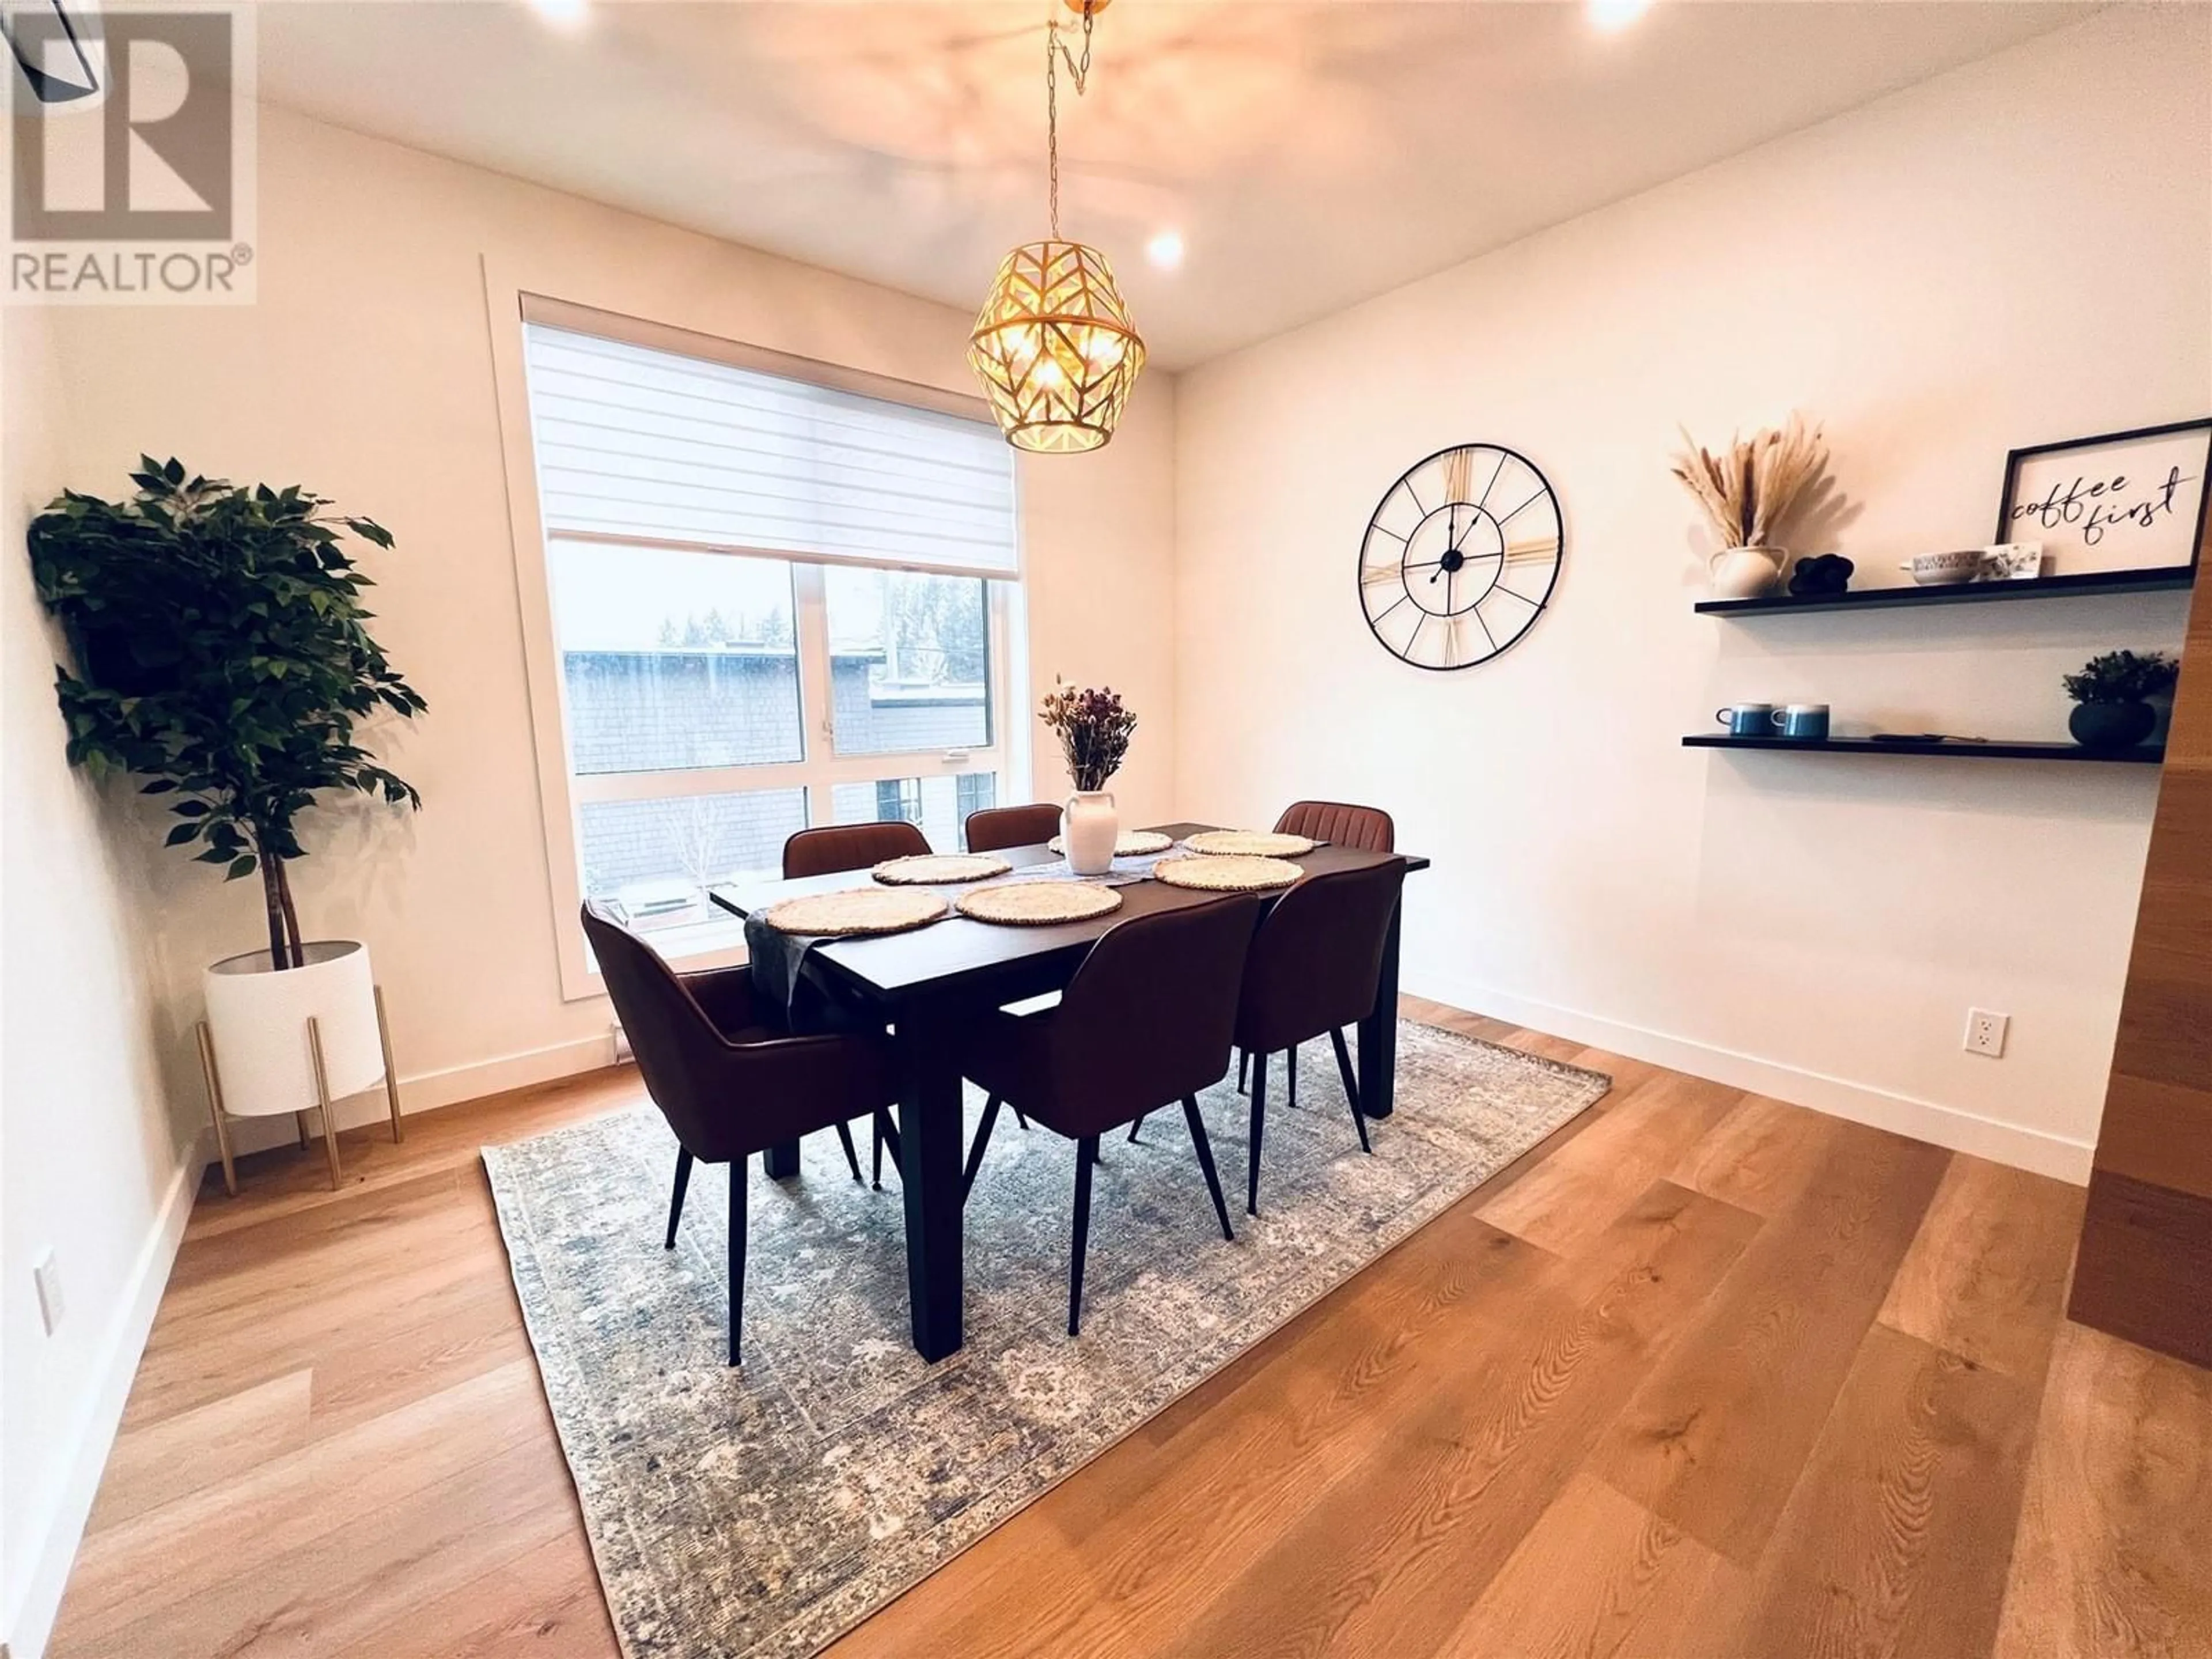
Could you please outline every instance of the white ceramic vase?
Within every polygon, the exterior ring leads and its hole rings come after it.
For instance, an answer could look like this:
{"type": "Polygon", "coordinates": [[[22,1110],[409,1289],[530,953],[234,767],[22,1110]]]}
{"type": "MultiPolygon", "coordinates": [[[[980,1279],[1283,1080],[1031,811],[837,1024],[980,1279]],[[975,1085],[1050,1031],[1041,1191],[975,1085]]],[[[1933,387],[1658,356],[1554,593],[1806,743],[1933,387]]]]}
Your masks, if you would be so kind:
{"type": "Polygon", "coordinates": [[[1781,576],[1787,556],[1779,549],[1746,546],[1721,549],[1709,561],[1710,589],[1713,597],[1720,599],[1749,599],[1770,592],[1781,576]]]}
{"type": "Polygon", "coordinates": [[[1100,790],[1076,793],[1065,804],[1062,810],[1062,834],[1068,865],[1076,874],[1089,876],[1102,875],[1109,871],[1118,836],[1118,813],[1112,793],[1100,790]]]}
{"type": "Polygon", "coordinates": [[[317,1023],[330,1098],[334,1101],[375,1085],[386,1072],[372,971],[366,945],[357,941],[328,940],[304,944],[305,966],[273,972],[268,950],[254,951],[222,960],[207,969],[204,981],[206,1011],[225,1111],[235,1116],[261,1116],[313,1109],[319,1103],[307,1024],[311,1018],[317,1023]]]}

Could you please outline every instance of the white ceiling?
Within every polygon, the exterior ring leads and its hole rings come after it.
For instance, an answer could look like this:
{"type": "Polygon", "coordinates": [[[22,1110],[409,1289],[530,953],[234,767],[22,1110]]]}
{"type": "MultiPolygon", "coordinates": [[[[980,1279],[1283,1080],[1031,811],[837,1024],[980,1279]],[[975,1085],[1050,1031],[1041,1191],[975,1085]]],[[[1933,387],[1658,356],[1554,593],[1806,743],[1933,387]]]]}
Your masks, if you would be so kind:
{"type": "MultiPolygon", "coordinates": [[[[1294,325],[2086,15],[2083,4],[1899,0],[1665,0],[1620,34],[1601,33],[1575,3],[1120,0],[1100,19],[1091,91],[1079,102],[1061,77],[1063,228],[1108,252],[1158,364],[1179,368],[1294,325]],[[1149,268],[1143,244],[1164,226],[1183,233],[1188,257],[1174,275],[1149,268]]],[[[262,95],[333,122],[962,307],[977,304],[1006,246],[1044,234],[1043,25],[1060,0],[591,0],[580,27],[558,29],[523,0],[287,0],[258,7],[262,95]]]]}

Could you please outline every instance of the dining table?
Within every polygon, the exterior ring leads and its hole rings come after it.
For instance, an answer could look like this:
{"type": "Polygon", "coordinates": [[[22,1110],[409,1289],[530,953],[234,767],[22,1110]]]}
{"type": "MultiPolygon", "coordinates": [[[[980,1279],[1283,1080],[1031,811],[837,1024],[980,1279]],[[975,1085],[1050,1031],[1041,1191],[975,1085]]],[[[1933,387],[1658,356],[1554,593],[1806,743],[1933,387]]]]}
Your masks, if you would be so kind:
{"type": "MultiPolygon", "coordinates": [[[[896,1071],[899,1118],[898,1170],[904,1211],[912,1340],[923,1358],[935,1362],[957,1352],[963,1342],[963,1088],[957,1044],[962,1030],[990,1009],[1064,989],[1095,942],[1118,921],[1207,902],[1221,896],[1144,878],[1117,886],[1123,902],[1116,911],[1091,920],[1045,926],[1008,926],[977,921],[957,913],[911,931],[873,936],[823,939],[805,951],[799,971],[841,1003],[890,1030],[896,1071]]],[[[1387,1118],[1393,1107],[1401,914],[1393,913],[1374,1007],[1358,1027],[1358,1083],[1363,1109],[1370,1118],[1387,1118]]],[[[708,890],[713,902],[741,919],[791,897],[843,890],[869,884],[869,872],[862,869],[788,880],[716,885],[708,890]]],[[[1429,867],[1426,858],[1322,844],[1291,860],[1309,876],[1396,861],[1411,872],[1429,867]]],[[[1016,870],[1061,862],[1060,854],[1042,844],[997,851],[1016,870]]],[[[770,1177],[788,1180],[799,1173],[798,1146],[793,1143],[771,1148],[764,1159],[770,1177]]],[[[1178,822],[1153,827],[1177,841],[1214,826],[1178,822]]],[[[1263,913],[1286,888],[1260,893],[1263,913]]]]}

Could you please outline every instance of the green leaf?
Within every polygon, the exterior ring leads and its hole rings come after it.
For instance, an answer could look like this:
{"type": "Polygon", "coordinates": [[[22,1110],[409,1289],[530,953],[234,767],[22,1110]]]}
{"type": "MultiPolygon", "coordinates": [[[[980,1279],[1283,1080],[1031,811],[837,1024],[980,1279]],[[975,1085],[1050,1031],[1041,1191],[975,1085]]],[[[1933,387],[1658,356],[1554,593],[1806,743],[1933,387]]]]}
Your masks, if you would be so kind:
{"type": "Polygon", "coordinates": [[[179,846],[196,839],[200,834],[202,826],[197,823],[186,823],[173,826],[164,842],[166,847],[179,846]]]}
{"type": "Polygon", "coordinates": [[[226,880],[237,879],[253,872],[257,866],[257,860],[252,854],[234,859],[226,872],[226,880]]]}

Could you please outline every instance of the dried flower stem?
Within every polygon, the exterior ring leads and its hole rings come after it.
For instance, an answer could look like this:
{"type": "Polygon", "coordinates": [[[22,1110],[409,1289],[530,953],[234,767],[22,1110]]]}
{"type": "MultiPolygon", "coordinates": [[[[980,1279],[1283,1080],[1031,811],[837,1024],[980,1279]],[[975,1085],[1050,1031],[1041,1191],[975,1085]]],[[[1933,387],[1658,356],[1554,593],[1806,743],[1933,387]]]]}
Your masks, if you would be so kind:
{"type": "Polygon", "coordinates": [[[1055,690],[1043,698],[1039,715],[1060,738],[1067,768],[1077,790],[1086,793],[1101,790],[1122,764],[1138,719],[1109,688],[1074,690],[1056,683],[1055,690]]]}
{"type": "Polygon", "coordinates": [[[1675,457],[1671,470],[1705,511],[1725,546],[1765,547],[1780,535],[1792,511],[1807,498],[1826,468],[1829,456],[1821,429],[1793,411],[1784,429],[1763,429],[1747,440],[1733,437],[1723,461],[1683,434],[1686,449],[1675,457]]]}

